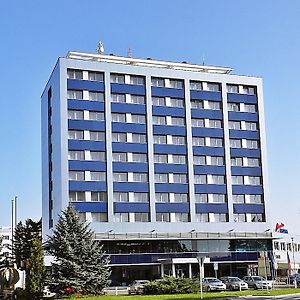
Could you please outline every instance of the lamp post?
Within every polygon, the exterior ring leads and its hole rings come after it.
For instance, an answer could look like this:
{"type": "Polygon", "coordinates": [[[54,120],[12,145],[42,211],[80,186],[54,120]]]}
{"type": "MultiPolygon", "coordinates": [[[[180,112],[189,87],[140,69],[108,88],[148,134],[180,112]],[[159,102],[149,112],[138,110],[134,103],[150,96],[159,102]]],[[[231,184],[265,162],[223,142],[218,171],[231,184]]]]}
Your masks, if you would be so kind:
{"type": "Polygon", "coordinates": [[[200,287],[200,299],[203,299],[203,294],[202,279],[203,266],[204,262],[205,256],[197,256],[197,258],[199,265],[199,271],[200,287]]]}
{"type": "MultiPolygon", "coordinates": [[[[292,248],[293,262],[294,267],[293,268],[294,274],[296,269],[295,266],[295,262],[294,247],[294,237],[291,237],[292,245],[291,243],[292,248]]],[[[294,287],[297,288],[297,281],[295,276],[294,279],[294,287]]]]}

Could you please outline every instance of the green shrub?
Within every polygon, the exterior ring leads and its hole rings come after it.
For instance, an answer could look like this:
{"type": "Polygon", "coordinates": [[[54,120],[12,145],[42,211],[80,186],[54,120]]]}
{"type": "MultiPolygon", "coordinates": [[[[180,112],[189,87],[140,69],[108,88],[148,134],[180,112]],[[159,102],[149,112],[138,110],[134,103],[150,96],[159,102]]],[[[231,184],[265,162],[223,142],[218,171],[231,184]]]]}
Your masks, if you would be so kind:
{"type": "Polygon", "coordinates": [[[184,278],[176,278],[169,276],[167,276],[160,280],[151,281],[145,285],[144,293],[147,294],[182,294],[195,293],[199,292],[199,283],[196,279],[184,278]]]}

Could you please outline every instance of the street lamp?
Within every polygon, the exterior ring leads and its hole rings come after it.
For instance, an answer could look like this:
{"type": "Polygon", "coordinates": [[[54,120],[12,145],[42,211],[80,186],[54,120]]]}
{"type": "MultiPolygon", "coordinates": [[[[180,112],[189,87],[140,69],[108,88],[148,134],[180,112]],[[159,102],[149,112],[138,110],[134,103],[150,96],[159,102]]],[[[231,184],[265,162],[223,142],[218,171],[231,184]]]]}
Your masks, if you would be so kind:
{"type": "Polygon", "coordinates": [[[203,299],[203,294],[202,279],[203,266],[205,258],[205,256],[197,256],[197,258],[199,265],[199,270],[200,286],[200,299],[203,299]]]}

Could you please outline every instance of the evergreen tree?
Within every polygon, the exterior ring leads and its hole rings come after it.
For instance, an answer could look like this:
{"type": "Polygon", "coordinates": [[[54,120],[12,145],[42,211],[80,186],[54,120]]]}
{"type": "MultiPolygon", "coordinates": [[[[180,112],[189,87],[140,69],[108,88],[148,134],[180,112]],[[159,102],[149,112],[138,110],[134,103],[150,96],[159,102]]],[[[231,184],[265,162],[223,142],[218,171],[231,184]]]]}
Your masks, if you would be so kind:
{"type": "Polygon", "coordinates": [[[99,294],[102,288],[106,286],[110,273],[110,268],[108,267],[109,259],[102,250],[102,246],[98,242],[93,239],[94,233],[89,229],[89,225],[81,221],[75,209],[70,205],[62,213],[54,229],[51,237],[49,237],[45,247],[47,252],[55,258],[52,264],[51,282],[55,284],[55,291],[63,291],[67,288],[72,289],[76,292],[87,294],[99,294]]]}

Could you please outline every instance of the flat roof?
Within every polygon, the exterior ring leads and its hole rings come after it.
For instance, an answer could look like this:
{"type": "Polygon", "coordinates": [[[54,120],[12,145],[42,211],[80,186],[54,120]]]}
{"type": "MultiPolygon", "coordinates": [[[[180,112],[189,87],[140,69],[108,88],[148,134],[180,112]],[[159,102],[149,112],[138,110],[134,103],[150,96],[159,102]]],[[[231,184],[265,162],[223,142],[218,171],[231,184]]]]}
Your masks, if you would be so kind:
{"type": "Polygon", "coordinates": [[[91,61],[95,61],[111,63],[120,64],[131,65],[145,67],[162,68],[166,68],[185,71],[201,72],[212,73],[225,74],[229,74],[233,69],[229,67],[224,67],[205,65],[186,63],[188,62],[174,62],[158,60],[154,60],[150,58],[144,59],[134,58],[128,57],[116,56],[112,54],[111,55],[90,53],[71,51],[69,51],[66,58],[70,59],[74,59],[91,61]]]}

